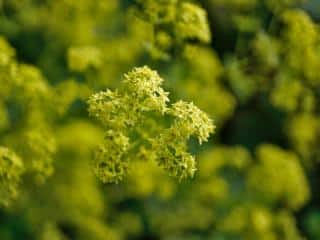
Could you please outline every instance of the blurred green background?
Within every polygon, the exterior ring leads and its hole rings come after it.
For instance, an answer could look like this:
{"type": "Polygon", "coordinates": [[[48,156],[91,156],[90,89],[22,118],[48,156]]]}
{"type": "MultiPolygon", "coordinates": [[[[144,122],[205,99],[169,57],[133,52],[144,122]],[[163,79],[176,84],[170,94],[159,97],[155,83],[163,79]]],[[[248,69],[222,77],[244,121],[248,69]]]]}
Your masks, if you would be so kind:
{"type": "Polygon", "coordinates": [[[0,0],[0,240],[116,240],[120,239],[179,240],[320,240],[320,24],[320,1],[285,0],[60,0],[0,0]],[[92,153],[103,137],[103,127],[88,115],[86,100],[91,94],[107,88],[114,89],[118,87],[123,75],[134,67],[147,65],[156,70],[165,80],[164,85],[173,100],[181,99],[193,102],[213,119],[217,127],[209,142],[200,146],[194,141],[190,140],[190,150],[197,158],[198,170],[194,178],[180,182],[170,176],[146,156],[138,156],[132,161],[130,173],[119,184],[102,184],[94,175],[91,168],[92,153]]]}

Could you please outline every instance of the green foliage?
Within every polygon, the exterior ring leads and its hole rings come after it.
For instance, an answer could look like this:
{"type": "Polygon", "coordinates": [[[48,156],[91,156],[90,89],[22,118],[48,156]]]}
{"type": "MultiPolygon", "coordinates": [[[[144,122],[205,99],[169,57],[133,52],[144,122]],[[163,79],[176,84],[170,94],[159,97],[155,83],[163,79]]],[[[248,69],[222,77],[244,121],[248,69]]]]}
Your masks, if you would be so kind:
{"type": "Polygon", "coordinates": [[[19,157],[13,152],[5,147],[1,147],[0,150],[0,164],[1,198],[1,205],[8,205],[11,199],[15,198],[17,196],[18,188],[18,184],[20,183],[20,179],[24,169],[23,163],[19,157]]]}
{"type": "Polygon", "coordinates": [[[74,47],[70,48],[68,52],[68,61],[70,70],[77,71],[81,72],[86,70],[90,67],[99,67],[101,64],[101,56],[100,50],[96,48],[91,46],[88,46],[84,47],[77,47],[79,48],[74,47]]]}
{"type": "Polygon", "coordinates": [[[248,184],[256,191],[260,193],[256,196],[260,196],[267,201],[275,202],[279,201],[291,208],[296,209],[304,205],[309,198],[309,194],[310,194],[308,185],[302,169],[297,158],[293,153],[287,152],[270,145],[261,145],[257,151],[257,156],[260,162],[261,163],[250,170],[248,184]],[[282,175],[279,174],[279,169],[282,169],[282,175]],[[292,176],[289,179],[288,176],[292,176]]]}
{"type": "Polygon", "coordinates": [[[136,0],[137,4],[136,14],[139,16],[151,26],[153,34],[148,47],[151,54],[154,58],[169,59],[172,52],[176,52],[176,48],[182,48],[190,41],[196,41],[200,43],[209,43],[211,39],[211,35],[206,11],[196,4],[185,0],[180,1],[178,0],[136,0]]]}

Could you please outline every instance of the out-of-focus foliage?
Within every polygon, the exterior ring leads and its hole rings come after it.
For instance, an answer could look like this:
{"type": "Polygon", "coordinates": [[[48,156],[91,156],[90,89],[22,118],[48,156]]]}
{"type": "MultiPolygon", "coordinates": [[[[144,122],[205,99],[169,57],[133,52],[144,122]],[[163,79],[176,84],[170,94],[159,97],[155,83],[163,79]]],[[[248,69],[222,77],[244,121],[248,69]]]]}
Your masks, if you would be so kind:
{"type": "Polygon", "coordinates": [[[320,239],[320,167],[320,47],[319,14],[310,0],[214,0],[1,0],[0,8],[0,239],[81,240],[161,239],[168,240],[316,240],[320,239]],[[214,127],[210,119],[214,120],[216,133],[208,138],[214,127]]]}
{"type": "Polygon", "coordinates": [[[167,59],[170,58],[170,52],[177,52],[185,47],[188,43],[188,41],[197,41],[200,43],[206,43],[210,42],[211,36],[206,11],[196,4],[190,1],[182,0],[183,1],[175,0],[136,0],[137,5],[135,9],[136,15],[144,19],[151,29],[152,34],[147,46],[153,58],[167,59]]]}
{"type": "Polygon", "coordinates": [[[11,199],[15,197],[17,194],[17,185],[19,184],[21,175],[23,172],[23,164],[20,158],[13,152],[6,148],[2,147],[1,148],[0,150],[1,154],[1,204],[7,205],[11,199]]]}

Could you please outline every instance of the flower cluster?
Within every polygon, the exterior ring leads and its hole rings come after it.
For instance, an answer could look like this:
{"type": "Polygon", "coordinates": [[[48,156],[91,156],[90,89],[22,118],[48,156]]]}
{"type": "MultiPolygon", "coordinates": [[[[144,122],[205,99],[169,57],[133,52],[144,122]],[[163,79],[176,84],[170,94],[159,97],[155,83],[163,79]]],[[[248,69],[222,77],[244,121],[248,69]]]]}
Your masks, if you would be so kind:
{"type": "Polygon", "coordinates": [[[214,126],[210,118],[193,104],[180,101],[169,106],[168,94],[162,88],[163,79],[154,71],[147,67],[136,68],[124,76],[123,85],[121,89],[114,91],[108,90],[92,95],[88,101],[90,114],[100,120],[107,130],[105,136],[104,142],[97,151],[94,162],[94,171],[99,178],[104,182],[117,182],[122,179],[126,172],[128,167],[128,162],[135,159],[138,155],[139,150],[143,147],[149,150],[150,157],[157,161],[159,165],[168,171],[170,175],[174,176],[180,179],[193,176],[196,169],[196,165],[194,157],[187,152],[187,144],[191,136],[197,137],[200,143],[207,141],[209,136],[214,130],[214,126]],[[149,121],[155,127],[148,129],[149,121]],[[171,124],[167,128],[165,124],[171,124]]]}

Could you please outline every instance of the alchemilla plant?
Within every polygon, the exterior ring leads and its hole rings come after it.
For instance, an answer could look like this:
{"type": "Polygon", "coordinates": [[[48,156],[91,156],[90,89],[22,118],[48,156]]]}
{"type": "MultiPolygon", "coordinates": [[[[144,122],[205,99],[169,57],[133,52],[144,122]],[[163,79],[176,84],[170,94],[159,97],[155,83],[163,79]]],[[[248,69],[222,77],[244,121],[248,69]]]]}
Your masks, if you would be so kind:
{"type": "Polygon", "coordinates": [[[210,134],[214,131],[214,126],[210,118],[193,104],[181,101],[169,105],[169,93],[163,90],[162,85],[163,79],[154,71],[147,67],[136,68],[124,76],[123,85],[119,91],[115,91],[107,90],[93,95],[88,101],[90,114],[100,120],[102,124],[106,127],[104,142],[97,151],[94,162],[94,171],[99,178],[104,182],[116,182],[122,179],[128,168],[128,163],[132,160],[138,158],[142,151],[151,159],[155,160],[159,165],[168,171],[170,175],[177,177],[180,179],[193,176],[196,169],[196,163],[194,157],[187,150],[187,144],[190,137],[195,136],[201,145],[202,141],[207,141],[210,134]],[[165,126],[167,118],[172,118],[169,127],[165,126]]]}
{"type": "Polygon", "coordinates": [[[0,4],[0,240],[34,239],[39,240],[132,240],[138,239],[175,240],[320,240],[319,164],[320,128],[320,40],[318,2],[313,0],[91,0],[2,0],[0,4]]]}

